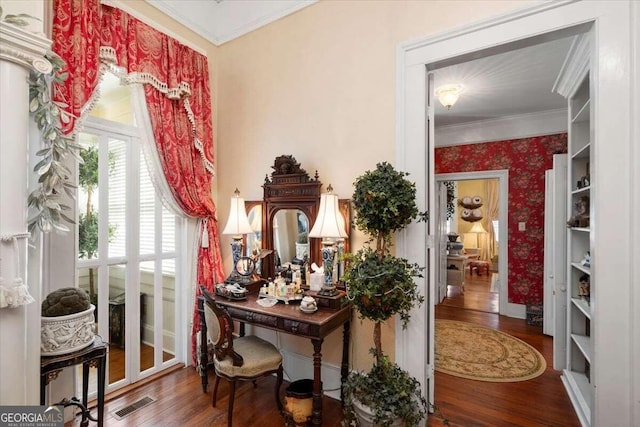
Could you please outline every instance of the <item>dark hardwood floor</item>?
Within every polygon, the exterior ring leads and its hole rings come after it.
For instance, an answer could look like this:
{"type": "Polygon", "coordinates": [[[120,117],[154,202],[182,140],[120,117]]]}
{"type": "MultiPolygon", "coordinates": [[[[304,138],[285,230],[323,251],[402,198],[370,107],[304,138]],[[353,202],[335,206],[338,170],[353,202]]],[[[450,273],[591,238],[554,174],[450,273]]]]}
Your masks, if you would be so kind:
{"type": "MultiPolygon", "coordinates": [[[[125,349],[114,345],[110,345],[108,354],[109,372],[109,383],[111,384],[125,377],[125,349]]],[[[140,349],[140,368],[142,372],[154,366],[154,347],[146,344],[141,344],[140,349]]],[[[175,356],[163,351],[163,361],[167,361],[175,356]]]]}
{"type": "MultiPolygon", "coordinates": [[[[479,324],[505,332],[522,339],[540,351],[547,361],[547,368],[543,375],[532,380],[514,383],[491,383],[463,379],[436,372],[435,401],[438,411],[430,416],[426,426],[444,426],[443,418],[447,420],[450,426],[459,427],[535,427],[539,426],[560,427],[580,426],[560,379],[560,372],[552,369],[552,338],[543,335],[540,327],[528,326],[526,321],[453,306],[439,305],[436,309],[436,318],[466,321],[479,324]]],[[[129,390],[124,394],[109,396],[105,409],[105,426],[226,426],[226,410],[228,402],[228,384],[221,379],[217,408],[211,408],[212,387],[215,378],[210,373],[208,393],[202,393],[200,378],[192,367],[176,369],[161,377],[129,390]],[[114,418],[113,412],[146,396],[157,400],[121,420],[114,418]]],[[[258,380],[256,389],[249,383],[240,383],[236,391],[234,426],[243,427],[268,427],[285,425],[273,402],[274,378],[258,380]]],[[[324,397],[324,426],[339,426],[342,415],[340,402],[324,397]]]]}
{"type": "Polygon", "coordinates": [[[442,305],[486,312],[495,313],[499,313],[499,293],[491,291],[491,285],[492,275],[498,272],[491,272],[487,274],[484,272],[480,275],[476,273],[472,274],[467,270],[465,273],[465,291],[463,294],[459,286],[448,286],[447,291],[447,298],[441,303],[442,305]]]}
{"type": "Polygon", "coordinates": [[[542,375],[532,380],[512,383],[494,383],[468,380],[436,372],[435,391],[435,402],[441,413],[430,417],[428,426],[442,425],[441,416],[449,420],[449,425],[462,427],[509,426],[535,427],[539,426],[560,427],[581,426],[560,379],[561,372],[552,369],[552,338],[542,334],[542,327],[528,326],[525,321],[495,314],[437,305],[435,314],[436,318],[465,321],[478,324],[510,334],[521,339],[536,348],[544,357],[548,366],[542,375]]]}

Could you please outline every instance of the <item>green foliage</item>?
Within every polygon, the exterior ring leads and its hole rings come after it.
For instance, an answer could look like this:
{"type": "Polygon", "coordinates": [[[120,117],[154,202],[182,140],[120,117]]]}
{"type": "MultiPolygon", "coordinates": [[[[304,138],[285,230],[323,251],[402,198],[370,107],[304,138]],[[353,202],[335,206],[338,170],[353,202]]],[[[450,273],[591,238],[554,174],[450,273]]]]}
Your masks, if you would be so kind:
{"type": "Polygon", "coordinates": [[[308,243],[308,232],[302,232],[297,235],[297,243],[301,244],[305,244],[308,243]]]}
{"type": "Polygon", "coordinates": [[[447,189],[446,219],[448,220],[451,219],[455,213],[455,183],[452,181],[445,181],[444,184],[447,189]]]}
{"type": "Polygon", "coordinates": [[[97,252],[98,244],[98,215],[94,213],[90,216],[80,213],[78,222],[79,234],[79,256],[88,259],[93,258],[93,255],[97,252]]]}
{"type": "MultiPolygon", "coordinates": [[[[94,210],[91,215],[79,214],[78,224],[79,240],[79,256],[88,259],[93,258],[98,248],[98,225],[99,217],[98,212],[94,210]]],[[[117,227],[114,225],[109,224],[108,229],[108,241],[111,241],[115,234],[117,227]]]]}
{"type": "Polygon", "coordinates": [[[422,277],[421,273],[423,269],[416,264],[409,263],[406,259],[394,257],[387,251],[380,260],[377,253],[367,244],[355,254],[345,254],[345,259],[349,267],[343,277],[348,286],[349,294],[358,310],[360,318],[381,322],[396,314],[401,316],[403,328],[405,329],[410,317],[409,312],[416,302],[421,305],[425,298],[418,294],[417,287],[414,282],[414,277],[422,277]]]}
{"type": "Polygon", "coordinates": [[[361,230],[375,238],[379,235],[388,236],[410,224],[419,215],[415,200],[416,191],[415,184],[405,179],[408,173],[396,171],[388,162],[378,163],[375,170],[366,172],[354,182],[355,190],[352,197],[354,208],[356,212],[355,224],[361,230]]]}
{"type": "Polygon", "coordinates": [[[88,192],[93,192],[97,186],[99,181],[98,174],[98,150],[96,146],[88,146],[90,147],[84,148],[80,151],[80,155],[84,162],[79,165],[79,173],[78,184],[88,192]]]}
{"type": "Polygon", "coordinates": [[[355,223],[358,228],[371,236],[371,240],[355,254],[345,254],[346,266],[344,278],[349,298],[358,310],[360,319],[368,319],[375,322],[373,338],[375,346],[372,352],[376,360],[370,373],[351,373],[344,386],[345,396],[345,420],[342,425],[351,425],[353,418],[353,398],[374,409],[376,422],[383,426],[389,426],[395,418],[402,418],[406,426],[417,426],[426,413],[426,402],[421,393],[419,382],[390,361],[382,352],[381,323],[396,314],[400,315],[403,327],[407,327],[412,307],[424,303],[424,297],[419,294],[414,279],[422,276],[422,268],[408,260],[392,256],[390,251],[392,234],[403,229],[415,219],[426,220],[428,214],[419,212],[415,201],[416,185],[406,179],[407,173],[396,171],[389,163],[378,163],[375,170],[366,172],[354,181],[355,189],[352,199],[356,215],[355,223]],[[369,245],[375,240],[375,249],[369,245]]]}
{"type": "Polygon", "coordinates": [[[373,409],[375,422],[384,427],[392,424],[396,418],[404,419],[404,425],[408,427],[419,425],[420,420],[425,417],[427,410],[427,403],[421,393],[420,383],[405,371],[389,361],[387,357],[383,357],[368,373],[351,372],[343,385],[344,401],[344,415],[343,426],[349,426],[354,424],[353,402],[354,398],[373,409]]]}
{"type": "Polygon", "coordinates": [[[64,61],[53,52],[48,52],[45,57],[52,65],[52,71],[47,74],[36,71],[32,71],[29,81],[29,96],[30,100],[29,109],[33,116],[41,135],[43,148],[36,152],[36,156],[41,157],[40,161],[35,165],[34,170],[39,177],[38,181],[39,186],[31,192],[28,198],[28,207],[36,212],[29,220],[29,231],[32,232],[36,227],[44,232],[50,232],[53,228],[66,233],[70,229],[61,222],[63,221],[74,225],[75,221],[64,213],[71,208],[63,202],[63,194],[75,200],[74,191],[76,187],[71,182],[72,173],[64,164],[69,154],[82,162],[77,152],[80,148],[72,139],[62,134],[60,127],[61,122],[67,123],[71,118],[63,111],[67,104],[52,101],[51,94],[51,86],[60,85],[68,78],[68,73],[59,72],[65,67],[64,61]]]}

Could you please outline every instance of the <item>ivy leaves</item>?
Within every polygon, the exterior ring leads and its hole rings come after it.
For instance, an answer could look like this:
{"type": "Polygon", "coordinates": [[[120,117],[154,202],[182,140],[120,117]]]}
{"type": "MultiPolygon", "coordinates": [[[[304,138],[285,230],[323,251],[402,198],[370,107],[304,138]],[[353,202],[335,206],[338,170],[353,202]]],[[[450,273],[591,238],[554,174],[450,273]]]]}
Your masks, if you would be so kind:
{"type": "Polygon", "coordinates": [[[408,173],[397,171],[387,162],[378,163],[375,170],[367,171],[354,182],[355,190],[353,196],[353,204],[357,213],[355,221],[358,228],[370,235],[376,237],[380,234],[389,236],[396,231],[402,229],[411,223],[418,216],[418,210],[415,202],[416,192],[415,184],[405,179],[408,173]]]}

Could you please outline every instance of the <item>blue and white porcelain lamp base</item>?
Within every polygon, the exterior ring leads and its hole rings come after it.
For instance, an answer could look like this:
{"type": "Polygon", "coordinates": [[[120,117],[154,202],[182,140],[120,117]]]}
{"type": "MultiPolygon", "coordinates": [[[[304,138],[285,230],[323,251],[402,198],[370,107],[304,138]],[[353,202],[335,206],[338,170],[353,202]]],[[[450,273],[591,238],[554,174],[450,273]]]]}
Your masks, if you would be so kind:
{"type": "Polygon", "coordinates": [[[338,294],[338,291],[333,281],[333,263],[335,254],[334,241],[327,241],[323,240],[322,243],[323,246],[321,252],[324,271],[324,280],[323,287],[319,290],[317,295],[324,296],[334,296],[338,294]]]}
{"type": "Polygon", "coordinates": [[[243,245],[242,240],[242,235],[238,236],[233,236],[233,240],[231,244],[232,253],[233,261],[233,265],[232,270],[229,276],[225,279],[224,283],[231,284],[235,283],[242,284],[243,278],[237,272],[235,268],[242,254],[243,245]]]}

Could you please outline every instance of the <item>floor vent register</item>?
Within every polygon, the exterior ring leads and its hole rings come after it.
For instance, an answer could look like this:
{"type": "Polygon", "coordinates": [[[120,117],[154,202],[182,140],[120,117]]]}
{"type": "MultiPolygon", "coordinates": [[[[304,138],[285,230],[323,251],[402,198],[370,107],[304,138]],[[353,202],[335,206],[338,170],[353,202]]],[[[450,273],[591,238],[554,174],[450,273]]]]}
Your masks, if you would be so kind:
{"type": "Polygon", "coordinates": [[[114,412],[113,414],[116,419],[120,420],[126,417],[134,412],[155,401],[154,399],[148,396],[145,396],[137,401],[114,412]]]}

